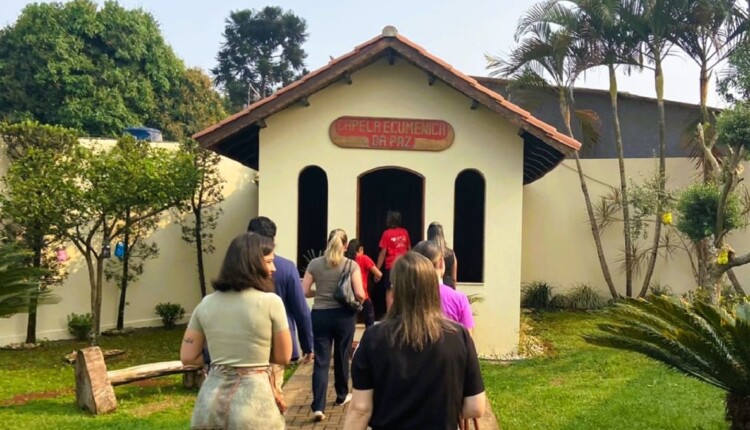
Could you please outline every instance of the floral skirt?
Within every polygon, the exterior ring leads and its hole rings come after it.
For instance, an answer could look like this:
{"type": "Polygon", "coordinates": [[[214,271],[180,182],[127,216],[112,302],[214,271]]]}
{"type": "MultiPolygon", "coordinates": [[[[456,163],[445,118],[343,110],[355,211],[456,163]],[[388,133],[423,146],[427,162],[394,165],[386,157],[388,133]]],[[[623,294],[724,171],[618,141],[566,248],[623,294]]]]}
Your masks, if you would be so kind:
{"type": "Polygon", "coordinates": [[[285,430],[285,421],[276,404],[266,368],[238,368],[226,366],[214,365],[211,369],[199,392],[194,409],[191,422],[191,428],[197,430],[241,430],[261,429],[276,430],[285,430]]]}

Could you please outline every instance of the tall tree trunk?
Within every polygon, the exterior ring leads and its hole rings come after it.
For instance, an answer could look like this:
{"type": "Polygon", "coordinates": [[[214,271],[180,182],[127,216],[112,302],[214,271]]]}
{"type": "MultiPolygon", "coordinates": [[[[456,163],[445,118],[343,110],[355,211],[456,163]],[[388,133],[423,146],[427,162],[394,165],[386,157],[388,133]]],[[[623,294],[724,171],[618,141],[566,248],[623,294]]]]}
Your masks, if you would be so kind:
{"type": "MultiPolygon", "coordinates": [[[[37,295],[33,295],[30,299],[27,322],[27,330],[25,343],[36,344],[37,309],[38,307],[38,299],[37,295]]],[[[32,264],[36,269],[41,268],[43,242],[43,238],[41,239],[36,236],[33,240],[34,244],[34,252],[32,264]]],[[[41,285],[37,287],[37,292],[41,287],[41,285]]]]}
{"type": "Polygon", "coordinates": [[[710,259],[712,258],[709,249],[709,239],[704,239],[695,244],[694,246],[697,255],[698,277],[696,281],[698,287],[707,287],[710,285],[709,274],[710,259]]]}
{"type": "MultiPolygon", "coordinates": [[[[701,63],[699,84],[700,104],[701,123],[705,126],[710,120],[707,105],[707,97],[709,82],[709,78],[706,61],[701,63]]],[[[706,157],[703,157],[702,162],[704,182],[708,182],[712,180],[713,176],[712,167],[709,161],[706,157]]],[[[700,153],[703,153],[702,149],[700,153]]]]}
{"type": "Polygon", "coordinates": [[[726,411],[726,418],[730,423],[730,430],[750,430],[750,396],[744,396],[737,394],[730,393],[726,395],[725,403],[726,411]]]}
{"type": "MultiPolygon", "coordinates": [[[[578,153],[576,151],[574,155],[581,188],[584,198],[590,226],[603,276],[613,298],[618,298],[618,294],[613,282],[611,276],[603,249],[599,228],[594,215],[593,207],[587,185],[578,153]]],[[[559,95],[559,107],[569,136],[574,139],[574,135],[571,126],[571,120],[570,107],[567,102],[567,99],[564,92],[560,90],[559,95]]]]}
{"type": "Polygon", "coordinates": [[[608,65],[609,73],[610,95],[615,141],[618,157],[621,191],[623,218],[623,230],[625,250],[625,289],[627,297],[632,297],[633,259],[632,232],[630,222],[629,200],[627,186],[627,179],[625,171],[624,152],[619,119],[618,98],[618,88],[615,67],[613,63],[608,65]]]}
{"type": "MultiPolygon", "coordinates": [[[[90,301],[92,320],[92,333],[93,331],[94,323],[94,319],[99,317],[96,314],[97,293],[96,284],[96,268],[95,259],[98,259],[98,257],[94,257],[91,253],[90,249],[87,248],[84,255],[86,262],[88,271],[90,286],[90,301]]],[[[96,345],[96,340],[92,338],[92,345],[96,345]]],[[[90,248],[90,243],[86,245],[90,248]]]]}
{"type": "Polygon", "coordinates": [[[739,280],[733,270],[734,269],[730,269],[727,271],[727,275],[736,293],[745,298],[746,294],[739,281],[739,280]]]}
{"type": "Polygon", "coordinates": [[[195,237],[197,260],[199,281],[201,294],[201,298],[206,296],[206,290],[205,271],[203,257],[202,232],[202,224],[201,209],[194,209],[195,221],[195,237]]]}
{"type": "Polygon", "coordinates": [[[661,60],[661,52],[654,52],[655,62],[655,86],[657,95],[657,99],[659,128],[659,170],[658,175],[659,195],[657,196],[655,224],[654,231],[654,237],[647,268],[639,296],[645,296],[648,290],[655,267],[657,258],[661,235],[662,221],[662,202],[666,186],[666,171],[665,162],[666,152],[665,129],[665,114],[663,93],[664,83],[664,79],[661,60]]]}
{"type": "Polygon", "coordinates": [[[101,326],[101,311],[102,297],[103,275],[104,258],[100,254],[98,258],[96,258],[96,272],[95,289],[94,287],[95,293],[93,298],[92,309],[92,345],[97,345],[101,326]]]}
{"type": "Polygon", "coordinates": [[[130,210],[126,210],[125,217],[124,240],[124,250],[122,272],[120,291],[120,297],[118,307],[117,330],[124,330],[124,317],[126,302],[126,296],[129,279],[129,261],[130,253],[129,255],[130,232],[130,210]]]}

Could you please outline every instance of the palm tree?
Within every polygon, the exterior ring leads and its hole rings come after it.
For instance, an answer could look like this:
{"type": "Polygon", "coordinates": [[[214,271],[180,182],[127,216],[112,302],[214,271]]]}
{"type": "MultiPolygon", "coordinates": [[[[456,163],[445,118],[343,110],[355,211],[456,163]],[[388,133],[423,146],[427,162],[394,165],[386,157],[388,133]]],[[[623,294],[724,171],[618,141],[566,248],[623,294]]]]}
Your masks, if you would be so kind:
{"type": "MultiPolygon", "coordinates": [[[[692,60],[700,67],[699,85],[701,122],[705,125],[711,121],[707,106],[707,99],[709,83],[715,67],[723,62],[734,50],[738,44],[742,42],[747,23],[743,11],[738,5],[736,0],[694,0],[688,4],[687,13],[683,19],[679,22],[675,32],[670,35],[671,42],[677,46],[692,60]]],[[[703,163],[706,176],[710,176],[711,167],[710,163],[703,163]]]]}
{"type": "Polygon", "coordinates": [[[635,265],[633,235],[631,220],[623,144],[619,120],[617,76],[616,71],[619,66],[632,67],[640,67],[636,40],[629,31],[620,14],[621,4],[620,0],[570,0],[566,2],[572,5],[572,15],[577,18],[573,23],[577,29],[578,36],[592,49],[598,53],[599,65],[607,67],[609,76],[609,88],[615,146],[617,151],[620,180],[620,203],[623,214],[623,229],[625,256],[625,295],[632,298],[632,288],[635,265]]]}
{"type": "MultiPolygon", "coordinates": [[[[574,137],[571,122],[573,112],[579,117],[589,115],[589,121],[592,114],[588,112],[574,111],[573,90],[575,82],[582,73],[597,63],[596,54],[569,29],[539,18],[550,15],[552,11],[568,22],[572,22],[575,18],[568,15],[568,10],[552,0],[532,7],[519,22],[516,34],[516,40],[519,44],[507,60],[501,58],[488,56],[488,67],[491,71],[491,75],[519,78],[523,81],[546,85],[545,76],[551,79],[553,87],[557,94],[560,113],[569,136],[574,137]]],[[[579,156],[576,152],[574,155],[581,188],[584,198],[590,225],[603,275],[611,294],[616,298],[618,294],[614,286],[602,245],[601,237],[579,156]]]]}
{"type": "Polygon", "coordinates": [[[0,240],[0,318],[6,318],[18,313],[28,312],[30,303],[35,299],[38,305],[58,303],[59,298],[51,294],[50,289],[39,289],[41,277],[45,274],[44,270],[29,266],[28,261],[33,256],[32,252],[21,248],[17,243],[0,240]]]}
{"type": "MultiPolygon", "coordinates": [[[[672,35],[673,43],[684,51],[700,68],[699,86],[700,92],[700,128],[696,139],[692,139],[691,156],[697,159],[702,169],[705,182],[720,182],[720,172],[713,168],[712,158],[722,156],[715,148],[714,129],[707,105],[707,96],[710,78],[715,67],[724,61],[742,41],[747,23],[745,13],[739,7],[736,0],[696,0],[689,5],[688,13],[676,32],[672,35]]],[[[709,251],[710,247],[706,240],[694,245],[698,259],[697,283],[701,286],[706,286],[711,256],[709,251]]],[[[743,289],[731,269],[728,274],[736,291],[744,296],[743,289]]],[[[690,136],[695,137],[696,124],[691,124],[690,136]]]]}
{"type": "Polygon", "coordinates": [[[664,197],[666,193],[666,152],[664,94],[664,77],[662,65],[672,46],[671,42],[678,27],[678,23],[682,21],[690,0],[622,0],[621,16],[623,21],[639,43],[641,52],[653,66],[655,89],[657,98],[659,133],[659,147],[658,196],[655,209],[656,220],[653,234],[654,236],[643,284],[639,296],[645,295],[647,291],[654,271],[661,238],[661,223],[664,197]]]}
{"type": "Polygon", "coordinates": [[[615,305],[610,312],[613,323],[598,325],[602,333],[584,336],[586,341],[596,345],[632,351],[643,354],[683,373],[726,391],[726,419],[731,422],[731,430],[750,430],[750,302],[738,303],[731,313],[719,307],[701,302],[690,303],[666,296],[657,296],[648,301],[641,299],[628,299],[615,305]]]}

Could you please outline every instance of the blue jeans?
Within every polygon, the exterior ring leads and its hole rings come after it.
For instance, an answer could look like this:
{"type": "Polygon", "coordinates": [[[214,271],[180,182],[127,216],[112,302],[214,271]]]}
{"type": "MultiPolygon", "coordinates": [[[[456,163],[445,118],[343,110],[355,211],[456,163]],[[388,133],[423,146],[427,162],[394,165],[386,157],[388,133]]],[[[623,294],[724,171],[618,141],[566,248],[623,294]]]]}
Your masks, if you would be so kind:
{"type": "Polygon", "coordinates": [[[349,392],[349,355],[355,331],[356,315],[351,310],[343,308],[312,310],[311,314],[314,342],[314,364],[312,380],[313,390],[313,400],[311,406],[312,411],[324,411],[325,407],[332,347],[333,348],[335,388],[337,401],[343,401],[349,392]]]}

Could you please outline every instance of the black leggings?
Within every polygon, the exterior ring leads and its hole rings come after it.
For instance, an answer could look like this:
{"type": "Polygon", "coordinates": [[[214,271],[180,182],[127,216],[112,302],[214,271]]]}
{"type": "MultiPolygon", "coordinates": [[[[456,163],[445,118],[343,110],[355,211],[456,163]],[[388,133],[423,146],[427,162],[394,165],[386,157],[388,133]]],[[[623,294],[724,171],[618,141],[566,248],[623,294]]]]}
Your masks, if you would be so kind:
{"type": "Polygon", "coordinates": [[[374,324],[375,320],[374,308],[372,300],[369,298],[363,302],[362,306],[361,315],[364,323],[366,327],[370,327],[374,324]]]}
{"type": "Polygon", "coordinates": [[[373,303],[375,320],[381,320],[385,315],[387,311],[386,304],[386,293],[388,289],[390,289],[390,269],[382,269],[382,275],[383,275],[380,281],[372,285],[370,293],[370,297],[373,303]]]}

